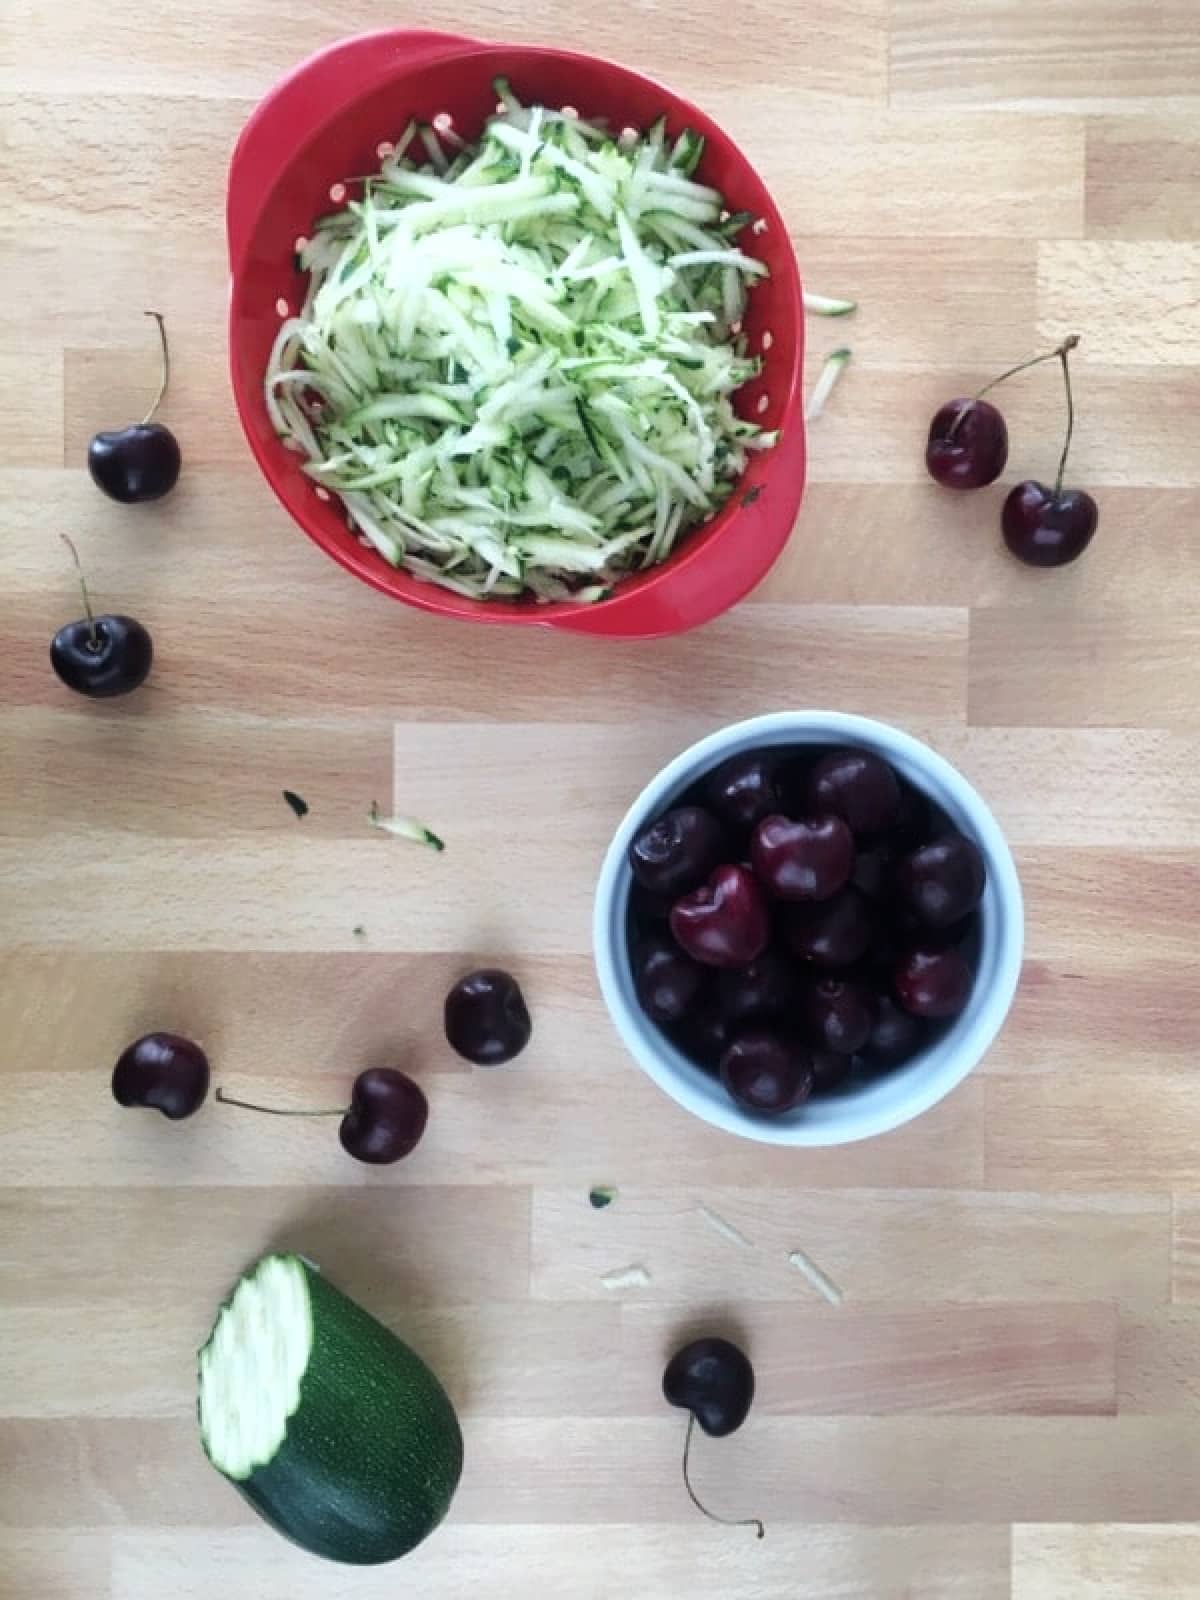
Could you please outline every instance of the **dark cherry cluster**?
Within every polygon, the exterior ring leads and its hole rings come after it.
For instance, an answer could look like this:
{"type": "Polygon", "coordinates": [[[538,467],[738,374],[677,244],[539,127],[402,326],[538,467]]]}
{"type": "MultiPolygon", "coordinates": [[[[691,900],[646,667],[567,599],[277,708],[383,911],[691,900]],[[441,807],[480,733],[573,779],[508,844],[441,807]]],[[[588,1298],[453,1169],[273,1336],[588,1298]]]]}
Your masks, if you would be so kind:
{"type": "MultiPolygon", "coordinates": [[[[391,1067],[376,1067],[360,1072],[353,1081],[348,1105],[316,1109],[295,1109],[264,1105],[231,1096],[218,1086],[214,1098],[221,1103],[262,1114],[283,1117],[339,1117],[339,1140],[349,1156],[369,1164],[392,1164],[414,1151],[425,1131],[429,1107],[423,1090],[408,1074],[391,1067]]],[[[497,1066],[512,1059],[524,1049],[532,1035],[531,1019],[517,979],[501,969],[485,969],[468,974],[454,984],[445,998],[444,1023],[447,1041],[460,1055],[481,1066],[497,1066]]],[[[208,1095],[210,1072],[207,1056],[197,1043],[174,1033],[156,1032],[137,1039],[123,1051],[112,1072],[112,1094],[120,1106],[154,1108],[172,1120],[183,1120],[198,1111],[208,1095]]]]}
{"type": "Polygon", "coordinates": [[[1030,367],[1055,359],[1061,363],[1067,402],[1066,435],[1053,488],[1036,480],[1023,480],[1010,491],[1004,503],[1001,520],[1003,537],[1011,553],[1029,566],[1048,567],[1066,565],[1078,558],[1090,543],[1098,524],[1098,506],[1086,491],[1064,488],[1063,480],[1074,427],[1074,408],[1068,356],[1080,341],[1073,334],[1053,351],[1022,362],[988,383],[974,397],[960,397],[943,404],[930,423],[926,452],[927,471],[941,486],[964,491],[984,487],[997,479],[1007,464],[1009,446],[1007,426],[1002,412],[981,397],[999,384],[1030,367]]]}
{"type": "Polygon", "coordinates": [[[641,828],[632,842],[631,961],[642,1010],[704,1068],[716,1072],[737,1104],[768,1116],[793,1110],[811,1097],[907,1061],[926,1041],[932,1026],[961,1012],[973,988],[972,935],[986,875],[981,852],[872,751],[848,749],[764,750],[733,758],[695,786],[681,803],[641,828]]]}

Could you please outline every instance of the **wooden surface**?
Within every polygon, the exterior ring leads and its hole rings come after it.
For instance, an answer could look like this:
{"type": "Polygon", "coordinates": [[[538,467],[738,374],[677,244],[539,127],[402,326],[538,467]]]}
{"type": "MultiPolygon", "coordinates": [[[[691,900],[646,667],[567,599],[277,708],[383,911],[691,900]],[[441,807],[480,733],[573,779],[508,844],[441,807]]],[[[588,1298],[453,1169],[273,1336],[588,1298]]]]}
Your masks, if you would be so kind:
{"type": "MultiPolygon", "coordinates": [[[[750,0],[740,6],[460,5],[452,16],[376,1],[6,2],[0,39],[0,176],[6,196],[0,305],[0,896],[0,1595],[18,1600],[363,1600],[400,1594],[527,1600],[1183,1600],[1200,1595],[1200,539],[1200,18],[1194,0],[750,0]],[[848,337],[855,362],[811,438],[811,484],[798,533],[769,582],[737,612],[689,639],[618,647],[441,625],[399,609],[341,575],[285,520],[248,461],[224,383],[222,185],[230,145],[256,97],[296,58],[340,33],[408,20],[605,51],[666,78],[710,108],[756,160],[784,207],[809,284],[863,302],[855,322],[811,326],[813,359],[848,337]],[[888,717],[932,740],[988,795],[1016,848],[1028,898],[1028,967],[1012,1023],[980,1072],[919,1124],[872,1144],[810,1155],[753,1147],[694,1123],[630,1067],[600,1009],[588,955],[589,895],[606,836],[644,777],[692,734],[767,708],[817,704],[888,717]],[[203,1461],[194,1430],[193,1353],[234,1273],[272,1243],[303,1248],[432,1359],[463,1413],[468,1465],[450,1522],[400,1569],[363,1573],[320,1566],[273,1538],[203,1461]],[[951,499],[923,478],[923,433],[934,405],[1071,330],[1081,331],[1074,480],[1099,496],[1101,532],[1078,567],[1042,575],[1007,560],[996,531],[1002,488],[951,499]],[[300,1105],[335,1101],[363,1065],[405,1062],[428,1087],[433,1117],[421,1150],[393,1171],[353,1165],[328,1124],[257,1120],[213,1105],[183,1126],[113,1107],[107,1072],[122,1044],[151,1026],[198,1035],[226,1087],[300,1105]],[[759,1368],[759,1401],[741,1434],[697,1450],[696,1479],[718,1506],[768,1520],[765,1543],[700,1521],[678,1481],[683,1425],[657,1394],[663,1356],[683,1331],[740,1329],[759,1368]],[[151,685],[128,703],[89,705],[62,690],[46,664],[49,636],[79,608],[58,531],[77,537],[98,603],[143,617],[159,649],[151,685]],[[89,433],[141,413],[155,378],[147,305],[166,312],[177,361],[166,417],[184,442],[185,476],[164,506],[127,511],[102,500],[81,468],[89,433]],[[535,1045],[511,1072],[467,1072],[439,1042],[441,992],[474,954],[518,968],[536,1016],[535,1045]],[[365,805],[393,798],[448,837],[440,859],[366,831],[365,805]],[[804,1248],[845,1291],[835,1310],[786,1261],[804,1248]],[[650,1287],[609,1293],[600,1276],[640,1261],[650,1287]],[[742,1251],[704,1223],[703,1202],[753,1241],[742,1251]],[[596,1181],[621,1188],[609,1211],[587,1207],[596,1181]],[[287,786],[312,806],[298,822],[280,798],[287,786]]],[[[1005,390],[1015,477],[1051,475],[1061,441],[1062,391],[1049,368],[1005,390]]]]}

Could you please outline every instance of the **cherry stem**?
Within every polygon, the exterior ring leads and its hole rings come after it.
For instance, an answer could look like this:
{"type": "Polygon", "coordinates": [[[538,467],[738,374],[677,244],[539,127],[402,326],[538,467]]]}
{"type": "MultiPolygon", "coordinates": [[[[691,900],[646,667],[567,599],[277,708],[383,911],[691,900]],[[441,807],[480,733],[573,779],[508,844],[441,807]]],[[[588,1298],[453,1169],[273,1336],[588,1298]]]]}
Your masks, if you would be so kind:
{"type": "Polygon", "coordinates": [[[77,571],[84,607],[91,634],[89,648],[94,652],[101,650],[101,643],[81,561],[75,543],[64,532],[60,536],[70,552],[77,571]]]}
{"type": "Polygon", "coordinates": [[[344,1116],[348,1114],[350,1107],[322,1109],[290,1109],[269,1107],[229,1096],[218,1086],[214,1098],[222,1103],[261,1113],[282,1116],[344,1116]]]}
{"type": "Polygon", "coordinates": [[[1069,335],[1056,349],[1029,358],[1005,371],[985,384],[960,411],[954,420],[947,434],[947,442],[951,442],[972,406],[993,388],[1015,375],[1032,367],[1057,358],[1065,362],[1067,353],[1079,344],[1079,335],[1069,335]]]}
{"type": "Polygon", "coordinates": [[[157,323],[161,346],[161,372],[160,385],[154,402],[142,422],[142,426],[148,425],[165,396],[169,380],[170,366],[168,346],[163,315],[155,311],[146,311],[144,314],[155,319],[157,323]]]}
{"type": "Polygon", "coordinates": [[[1054,495],[1056,502],[1061,493],[1065,468],[1074,428],[1074,413],[1073,396],[1069,365],[1068,353],[1073,344],[1064,343],[1059,352],[1060,356],[1066,392],[1068,420],[1066,434],[1057,473],[1054,495]]]}
{"type": "Polygon", "coordinates": [[[691,1444],[696,1421],[695,1413],[690,1413],[685,1440],[683,1456],[683,1477],[687,1493],[695,1507],[709,1520],[726,1526],[737,1527],[745,1526],[757,1528],[757,1538],[762,1539],[765,1535],[765,1526],[758,1518],[732,1519],[721,1516],[709,1510],[698,1498],[692,1486],[689,1475],[689,1461],[691,1444]]]}

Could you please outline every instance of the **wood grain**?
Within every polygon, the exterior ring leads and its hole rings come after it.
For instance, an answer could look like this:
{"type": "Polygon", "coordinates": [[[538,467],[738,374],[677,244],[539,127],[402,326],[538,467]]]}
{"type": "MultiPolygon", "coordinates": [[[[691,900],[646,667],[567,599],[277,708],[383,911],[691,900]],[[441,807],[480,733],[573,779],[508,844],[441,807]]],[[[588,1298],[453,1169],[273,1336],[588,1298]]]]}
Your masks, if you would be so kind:
{"type": "Polygon", "coordinates": [[[1155,350],[1159,364],[1194,367],[1200,359],[1200,246],[1184,243],[1081,240],[1044,242],[1038,252],[1039,336],[1051,345],[1062,327],[1085,327],[1089,357],[1110,365],[1143,365],[1148,344],[1155,350]]]}
{"type": "Polygon", "coordinates": [[[0,1600],[382,1600],[400,1585],[435,1600],[677,1600],[1185,1600],[1200,1595],[1200,1101],[1193,1082],[1200,1025],[1200,447],[1200,33],[1194,0],[809,0],[746,0],[736,13],[541,1],[531,9],[464,0],[450,20],[377,0],[164,0],[150,24],[132,0],[8,1],[0,37],[0,534],[0,1600]],[[809,286],[860,301],[853,320],[809,322],[810,372],[843,341],[854,361],[810,440],[809,487],[796,534],[768,581],[738,610],[690,638],[622,645],[449,626],[399,609],[340,573],[288,522],[247,456],[225,380],[224,179],[232,143],[258,97],[304,53],[356,29],[442,25],[609,54],[668,80],[715,115],[754,159],[781,204],[809,286]],[[691,739],[737,717],[790,705],[825,705],[895,720],[946,753],[988,798],[1016,851],[1027,902],[1027,966],[1011,1022],[977,1075],[914,1125],[869,1144],[798,1154],[727,1138],[676,1109],[626,1060],[597,995],[588,942],[594,875],[617,818],[648,775],[691,739]],[[449,1522],[397,1572],[328,1568],[279,1542],[205,1463],[194,1432],[194,1352],[233,1277],[273,1242],[302,1248],[410,1340],[442,1373],[465,1423],[468,1467],[449,1522]],[[1097,493],[1101,528],[1084,561],[1050,574],[1011,561],[997,534],[1003,492],[1022,476],[1054,480],[1065,418],[1061,383],[1049,365],[1004,387],[1011,462],[998,485],[951,496],[928,481],[921,451],[934,408],[1078,330],[1071,482],[1097,493]],[[154,1026],[201,1038],[224,1087],[293,1106],[338,1105],[362,1066],[406,1064],[430,1094],[430,1131],[412,1160],[380,1171],[348,1163],[328,1122],[267,1120],[214,1104],[181,1126],[112,1105],[107,1074],[125,1042],[154,1026]],[[700,1521],[678,1479],[684,1421],[660,1401],[661,1364],[680,1339],[705,1330],[739,1338],[754,1355],[759,1393],[745,1428],[695,1450],[696,1485],[718,1509],[769,1521],[763,1543],[700,1521]],[[158,647],[147,690],[108,706],[69,698],[46,666],[48,638],[79,606],[60,530],[77,539],[97,604],[142,616],[158,647]],[[167,314],[174,364],[164,417],[184,442],[183,480],[162,505],[124,509],[98,496],[82,466],[90,434],[145,412],[158,361],[147,306],[167,314]],[[512,1071],[476,1073],[443,1046],[438,1012],[448,983],[483,960],[518,971],[535,1013],[534,1043],[512,1071]],[[449,841],[440,859],[366,830],[371,799],[426,817],[449,841]],[[828,1305],[786,1259],[800,1248],[844,1294],[828,1305]],[[650,1281],[615,1292],[602,1277],[637,1262],[650,1281]],[[746,1247],[715,1231],[702,1206],[741,1230],[746,1247]],[[603,1212],[586,1201],[599,1181],[619,1191],[603,1212]]]}
{"type": "Polygon", "coordinates": [[[1174,1301],[1188,1304],[1200,1303],[1200,1206],[1190,1196],[1183,1194],[1176,1200],[1173,1213],[1173,1240],[1172,1293],[1174,1301]]]}
{"type": "MultiPolygon", "coordinates": [[[[798,1285],[789,1299],[756,1304],[753,1313],[755,1364],[762,1409],[781,1415],[867,1415],[947,1413],[1054,1415],[1114,1415],[1117,1405],[1118,1325],[1112,1301],[1077,1304],[905,1304],[902,1291],[894,1300],[863,1307],[849,1300],[833,1314],[822,1305],[798,1304],[798,1285]]],[[[627,1302],[622,1309],[622,1364],[637,1379],[640,1408],[652,1413],[660,1402],[656,1369],[688,1326],[673,1306],[627,1302]]],[[[696,1330],[716,1328],[735,1338],[744,1335],[744,1321],[732,1304],[722,1311],[698,1294],[689,1317],[696,1330]]],[[[1131,1328],[1119,1350],[1133,1368],[1131,1328]]]]}
{"type": "Polygon", "coordinates": [[[1006,724],[1023,721],[1049,725],[1126,726],[1139,723],[1184,730],[1200,728],[1200,626],[1189,616],[1073,610],[1060,620],[1052,640],[1034,617],[999,616],[991,607],[976,612],[972,624],[970,714],[976,722],[1006,724]]]}
{"type": "Polygon", "coordinates": [[[1004,1188],[1019,1184],[1048,1189],[1125,1189],[1131,1180],[1149,1190],[1200,1188],[1200,1157],[1189,1116],[1191,1086],[1184,1080],[1155,1075],[1143,1079],[1115,1074],[1104,1079],[1104,1093],[1097,1093],[1085,1080],[1060,1075],[1009,1080],[997,1077],[987,1083],[986,1166],[988,1181],[1004,1188]],[[1028,1137],[1031,1128],[1038,1129],[1036,1143],[1028,1137]]]}
{"type": "MultiPolygon", "coordinates": [[[[830,1524],[772,1525],[770,1550],[731,1544],[716,1530],[704,1529],[681,1551],[674,1528],[638,1521],[608,1526],[557,1525],[550,1540],[537,1524],[499,1528],[456,1525],[414,1554],[406,1571],[420,1592],[465,1597],[483,1591],[493,1600],[525,1600],[533,1571],[550,1594],[578,1593],[592,1600],[618,1594],[625,1600],[661,1600],[662,1596],[684,1592],[698,1600],[722,1600],[750,1584],[756,1600],[794,1600],[798,1572],[811,1594],[854,1600],[1009,1600],[1009,1551],[1004,1531],[985,1527],[849,1529],[830,1524]]],[[[203,1577],[216,1574],[226,1600],[326,1600],[328,1578],[294,1552],[282,1552],[264,1531],[214,1529],[136,1538],[117,1533],[112,1543],[116,1583],[131,1595],[167,1582],[174,1600],[208,1600],[203,1577]]],[[[338,1579],[338,1600],[370,1600],[379,1594],[379,1575],[350,1569],[338,1579]]]]}
{"type": "Polygon", "coordinates": [[[947,7],[938,0],[896,0],[892,11],[891,90],[898,102],[943,105],[1055,105],[1075,110],[1139,104],[1151,106],[1170,99],[1194,100],[1200,69],[1200,41],[1190,0],[1163,0],[1151,6],[1131,5],[1124,0],[1064,0],[1033,14],[1023,0],[990,0],[968,7],[947,7]]]}
{"type": "MultiPolygon", "coordinates": [[[[763,1414],[725,1442],[695,1452],[696,1491],[737,1515],[757,1514],[767,1522],[940,1528],[978,1522],[998,1527],[1035,1520],[1040,1507],[1052,1505],[1065,1521],[1188,1521],[1200,1490],[1194,1417],[987,1416],[778,1417],[763,1414]]],[[[695,1561],[700,1530],[678,1477],[683,1429],[681,1418],[497,1417],[474,1415],[464,1475],[448,1527],[542,1525],[549,1545],[562,1525],[662,1524],[680,1562],[695,1561]]],[[[194,1416],[174,1418],[93,1419],[15,1418],[0,1420],[0,1453],[26,1464],[7,1486],[0,1516],[9,1528],[199,1529],[254,1526],[255,1513],[209,1468],[196,1439],[194,1416]]],[[[765,1548],[766,1571],[785,1571],[786,1556],[765,1548]]],[[[268,1541],[264,1562],[283,1557],[268,1541]]],[[[395,1577],[377,1574],[386,1595],[395,1577]]]]}
{"type": "Polygon", "coordinates": [[[1086,149],[1086,219],[1088,236],[1155,240],[1194,239],[1196,206],[1200,196],[1200,131],[1193,116],[1163,112],[1128,116],[1098,117],[1088,121],[1086,149]]]}
{"type": "Polygon", "coordinates": [[[540,1299],[611,1299],[601,1280],[605,1271],[637,1258],[652,1276],[648,1289],[627,1292],[634,1298],[663,1298],[684,1304],[719,1288],[736,1302],[787,1297],[806,1307],[820,1302],[787,1258],[800,1248],[843,1290],[847,1303],[1056,1301],[1129,1296],[1142,1301],[1165,1301],[1168,1291],[1169,1203],[1165,1200],[961,1192],[937,1196],[904,1190],[794,1192],[794,1209],[782,1210],[773,1192],[743,1192],[709,1184],[700,1199],[751,1241],[752,1249],[742,1249],[721,1238],[697,1212],[698,1198],[684,1190],[625,1191],[598,1226],[573,1195],[538,1190],[532,1214],[532,1293],[540,1299]]]}
{"type": "Polygon", "coordinates": [[[1074,1527],[1059,1525],[1033,1525],[1014,1528],[1012,1600],[1196,1600],[1200,1593],[1197,1563],[1200,1552],[1200,1530],[1195,1525],[1074,1527]]]}
{"type": "MultiPolygon", "coordinates": [[[[647,1080],[631,1079],[629,1064],[611,1058],[599,1073],[572,1059],[580,1020],[562,1030],[546,1018],[547,1039],[528,1060],[529,1083],[498,1081],[482,1091],[474,1075],[441,1073],[436,1084],[441,1113],[422,1142],[421,1158],[393,1171],[351,1170],[330,1128],[285,1121],[266,1138],[262,1122],[222,1106],[219,1143],[195,1124],[166,1131],[143,1118],[132,1119],[107,1104],[64,1145],[56,1143],[65,1093],[71,1106],[92,1105],[97,1084],[105,1089],[114,1050],[88,1071],[8,1073],[0,1080],[0,1186],[74,1187],[83,1162],[91,1185],[105,1188],[183,1186],[369,1185],[380,1194],[394,1186],[571,1184],[581,1202],[591,1184],[623,1181],[713,1183],[787,1190],[796,1184],[795,1158],[733,1143],[705,1125],[681,1127],[678,1113],[647,1080]],[[618,1095],[625,1110],[621,1119],[591,1121],[589,1107],[618,1095]],[[563,1043],[553,1048],[551,1027],[563,1043]]],[[[981,1183],[983,1170],[982,1084],[977,1082],[890,1141],[887,1150],[814,1151],[804,1165],[804,1183],[816,1186],[915,1184],[937,1188],[981,1183]]],[[[400,1062],[425,1077],[436,1049],[427,1023],[419,1037],[389,1025],[363,1053],[282,1074],[248,1066],[244,1075],[220,1073],[224,1084],[293,1105],[341,1103],[352,1074],[366,1066],[400,1062]]],[[[121,1043],[138,1034],[128,1025],[121,1043]]],[[[598,1008],[590,1026],[603,1027],[598,1008]]]]}

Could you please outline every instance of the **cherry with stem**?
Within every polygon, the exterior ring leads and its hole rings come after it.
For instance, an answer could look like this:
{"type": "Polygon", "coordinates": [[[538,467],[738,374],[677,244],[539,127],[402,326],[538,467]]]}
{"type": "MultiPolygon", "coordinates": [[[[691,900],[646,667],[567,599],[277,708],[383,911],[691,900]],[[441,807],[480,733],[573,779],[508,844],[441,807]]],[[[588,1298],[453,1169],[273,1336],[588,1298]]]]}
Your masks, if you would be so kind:
{"type": "Polygon", "coordinates": [[[1067,425],[1053,490],[1036,480],[1026,480],[1013,487],[1005,501],[1002,513],[1002,530],[1007,547],[1020,561],[1035,567],[1065,566],[1078,558],[1092,541],[1098,522],[1098,505],[1086,491],[1063,488],[1066,466],[1074,432],[1075,411],[1068,353],[1079,343],[1077,337],[1064,341],[1056,353],[1061,363],[1067,406],[1067,425]]]}
{"type": "Polygon", "coordinates": [[[730,1519],[714,1513],[698,1498],[690,1479],[690,1451],[696,1423],[711,1437],[722,1438],[736,1431],[746,1419],[754,1397],[755,1385],[753,1366],[740,1348],[723,1337],[708,1336],[694,1339],[674,1352],[663,1374],[663,1393],[668,1403],[690,1412],[682,1456],[682,1474],[687,1494],[697,1509],[709,1520],[731,1527],[753,1526],[761,1540],[766,1530],[758,1518],[730,1519]]]}
{"type": "Polygon", "coordinates": [[[129,693],[144,683],[153,662],[153,642],[147,629],[133,617],[116,614],[96,615],[92,606],[82,563],[72,538],[61,533],[77,570],[85,616],[60,627],[50,645],[52,670],[67,687],[89,698],[111,698],[129,693]]]}
{"type": "Polygon", "coordinates": [[[268,1106],[229,1095],[218,1086],[214,1098],[221,1103],[262,1114],[292,1117],[340,1117],[339,1137],[344,1149],[355,1159],[372,1164],[390,1164],[410,1154],[423,1136],[428,1116],[428,1103],[420,1087],[408,1075],[391,1068],[373,1068],[360,1073],[354,1081],[349,1105],[336,1108],[285,1108],[268,1106]]]}
{"type": "Polygon", "coordinates": [[[108,497],[123,503],[139,503],[163,498],[176,484],[181,469],[181,450],[174,435],[165,425],[152,421],[167,391],[170,374],[170,359],[164,319],[160,313],[149,310],[146,315],[156,320],[161,348],[161,364],[159,388],[152,405],[142,421],[117,430],[105,430],[95,434],[89,444],[87,458],[90,474],[97,485],[108,497]]]}
{"type": "Polygon", "coordinates": [[[1078,335],[1071,335],[1052,351],[1033,356],[1015,365],[988,382],[973,397],[960,397],[948,402],[938,410],[930,424],[926,453],[927,470],[936,481],[946,487],[964,490],[982,487],[994,481],[1004,469],[1008,456],[1008,433],[1003,414],[983,397],[998,385],[1021,372],[1050,360],[1062,357],[1079,343],[1078,335]]]}

